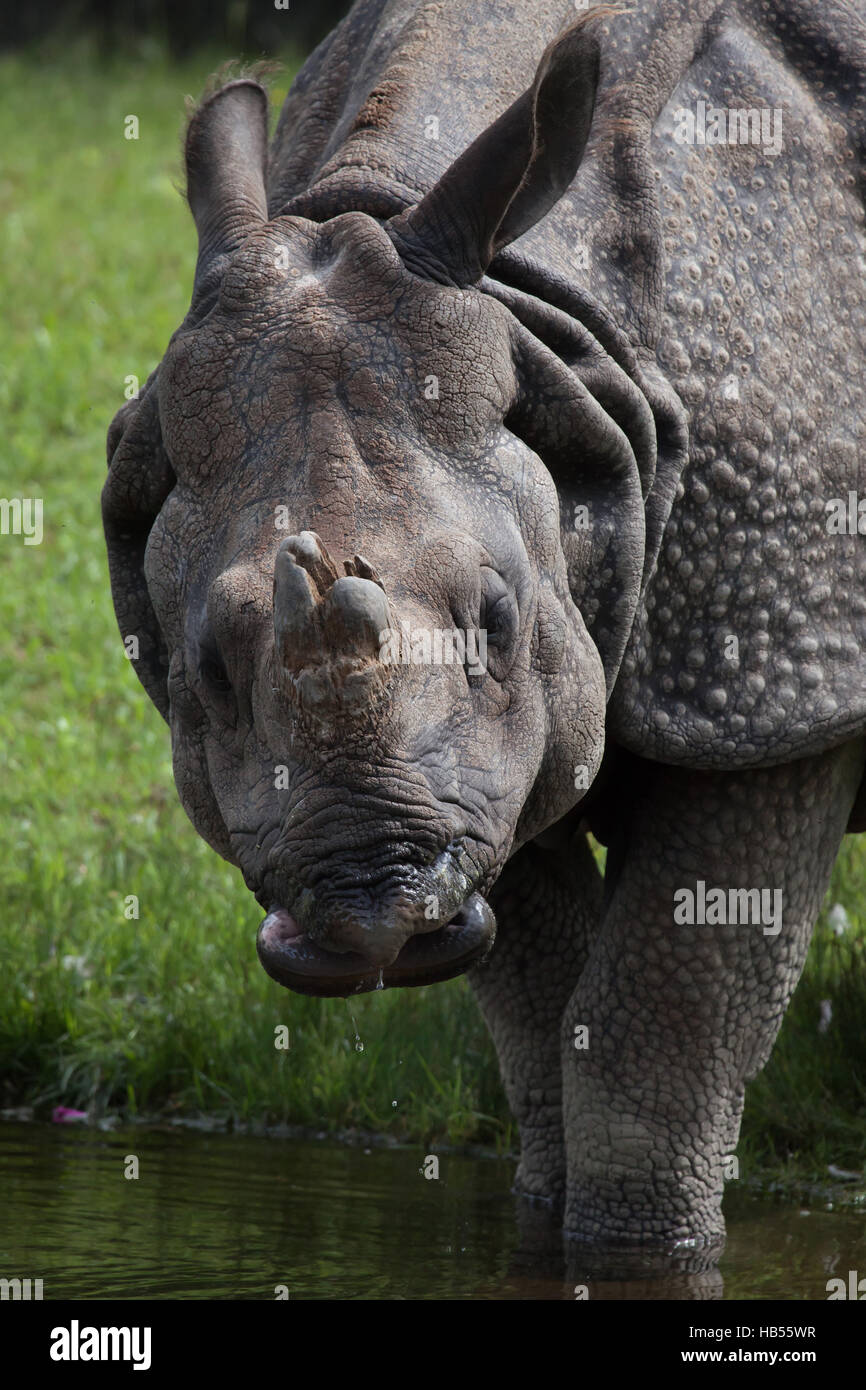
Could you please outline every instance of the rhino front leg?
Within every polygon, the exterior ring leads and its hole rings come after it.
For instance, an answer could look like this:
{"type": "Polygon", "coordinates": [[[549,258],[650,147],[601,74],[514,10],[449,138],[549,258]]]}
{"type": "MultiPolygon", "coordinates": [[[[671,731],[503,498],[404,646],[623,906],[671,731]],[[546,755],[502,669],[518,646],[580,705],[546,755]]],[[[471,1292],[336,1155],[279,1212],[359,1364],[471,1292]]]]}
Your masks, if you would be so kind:
{"type": "Polygon", "coordinates": [[[471,982],[496,1047],[504,1088],[520,1131],[521,1157],[513,1190],[527,1196],[561,1203],[565,1185],[565,1155],[563,1142],[560,1037],[562,1014],[582,969],[601,916],[603,883],[584,834],[577,834],[566,845],[544,850],[536,842],[525,847],[508,863],[490,897],[498,922],[496,946],[489,960],[470,973],[471,982]]]}
{"type": "Polygon", "coordinates": [[[609,1251],[629,1246],[721,1248],[725,1234],[721,1210],[725,1160],[737,1142],[746,1081],[758,1074],[768,1057],[804,962],[809,941],[863,770],[863,745],[859,742],[796,763],[752,772],[713,774],[642,764],[638,786],[629,792],[631,810],[608,860],[612,876],[602,925],[563,1021],[563,1095],[568,1169],[565,1232],[609,1251]],[[724,888],[730,922],[730,889],[772,890],[762,898],[764,924],[750,925],[751,912],[737,907],[738,924],[712,924],[709,896],[713,888],[724,888]],[[687,924],[690,901],[711,924],[687,924]],[[781,907],[781,923],[769,918],[781,907]]]}

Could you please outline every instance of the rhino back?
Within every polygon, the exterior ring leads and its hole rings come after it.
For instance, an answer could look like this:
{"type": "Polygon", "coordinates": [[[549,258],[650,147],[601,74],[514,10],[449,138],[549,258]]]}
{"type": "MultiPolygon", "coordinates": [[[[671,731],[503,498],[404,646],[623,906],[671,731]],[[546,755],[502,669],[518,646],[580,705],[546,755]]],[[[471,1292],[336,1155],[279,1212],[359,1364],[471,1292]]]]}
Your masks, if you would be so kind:
{"type": "Polygon", "coordinates": [[[771,32],[757,24],[766,7],[753,6],[750,21],[715,20],[709,40],[673,88],[655,125],[651,148],[658,180],[664,267],[664,305],[654,346],[658,362],[688,410],[691,454],[620,676],[611,715],[621,741],[659,758],[704,766],[757,763],[820,750],[864,728],[866,714],[866,538],[829,529],[828,503],[865,491],[863,377],[866,317],[862,176],[866,26],[854,5],[777,7],[771,32]],[[779,145],[686,145],[671,137],[702,98],[715,109],[770,108],[779,145]]]}
{"type": "Polygon", "coordinates": [[[865,493],[863,370],[866,341],[866,265],[862,185],[866,98],[866,22],[862,5],[781,3],[643,3],[608,22],[594,139],[570,192],[522,245],[589,290],[625,328],[644,361],[659,369],[684,403],[690,448],[609,707],[608,732],[633,751],[668,762],[708,768],[766,764],[830,747],[866,727],[866,538],[829,530],[829,502],[865,493]],[[710,109],[765,109],[765,132],[782,135],[778,154],[765,144],[684,144],[683,111],[698,114],[700,100],[710,109]],[[586,270],[575,269],[575,247],[585,252],[586,270]]]}

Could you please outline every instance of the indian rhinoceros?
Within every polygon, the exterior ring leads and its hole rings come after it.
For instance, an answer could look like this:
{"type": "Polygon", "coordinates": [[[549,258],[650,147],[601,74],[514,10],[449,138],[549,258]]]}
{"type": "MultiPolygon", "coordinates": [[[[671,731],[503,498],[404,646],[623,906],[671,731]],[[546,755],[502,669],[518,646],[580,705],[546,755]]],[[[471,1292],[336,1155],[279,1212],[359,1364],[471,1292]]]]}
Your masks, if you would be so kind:
{"type": "Polygon", "coordinates": [[[137,675],[170,725],[179,797],[200,834],[241,872],[265,913],[257,945],[266,972],[291,989],[322,996],[429,983],[468,971],[491,1031],[523,1146],[515,1189],[563,1208],[563,1229],[590,1249],[688,1250],[711,1264],[723,1237],[721,1197],[748,1081],[765,1063],[799,974],[842,835],[866,824],[859,800],[866,724],[866,549],[861,535],[866,317],[863,209],[866,43],[863,5],[828,0],[634,0],[623,10],[500,0],[361,0],[297,75],[269,145],[267,94],[252,76],[217,85],[194,110],[186,137],[188,196],[200,243],[190,311],[144,390],[112,422],[103,515],[120,633],[138,637],[137,675]],[[609,847],[603,879],[586,836],[609,847]]]}

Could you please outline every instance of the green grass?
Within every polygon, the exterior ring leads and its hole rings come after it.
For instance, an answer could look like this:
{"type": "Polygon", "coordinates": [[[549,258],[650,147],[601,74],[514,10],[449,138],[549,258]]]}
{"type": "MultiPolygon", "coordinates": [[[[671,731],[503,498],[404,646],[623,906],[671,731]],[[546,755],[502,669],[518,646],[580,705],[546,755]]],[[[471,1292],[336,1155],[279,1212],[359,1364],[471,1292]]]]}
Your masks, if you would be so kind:
{"type": "MultiPolygon", "coordinates": [[[[76,49],[62,55],[0,59],[0,110],[3,339],[0,384],[4,440],[0,495],[44,497],[44,543],[30,548],[13,536],[0,539],[0,729],[4,766],[0,787],[0,951],[5,981],[0,997],[0,1101],[134,1113],[210,1111],[240,1122],[266,1119],[333,1129],[354,1126],[425,1140],[515,1142],[491,1046],[465,982],[344,1001],[309,1001],[279,990],[261,972],[253,946],[259,912],[238,877],[199,840],[180,808],[172,783],[167,732],[124,659],[112,612],[99,515],[105,432],[130,373],[145,381],[186,309],[196,246],[191,221],[178,191],[184,93],[197,93],[222,53],[174,68],[149,49],[109,66],[76,49]],[[274,1029],[283,1022],[290,1028],[290,1050],[274,1049],[274,1029]],[[140,140],[123,139],[124,117],[139,117],[140,140]],[[139,899],[138,919],[123,915],[128,896],[139,899]]],[[[830,901],[845,903],[855,925],[841,940],[822,925],[772,1063],[751,1091],[743,1141],[744,1171],[782,1165],[819,1173],[827,1162],[860,1167],[866,1138],[866,994],[865,851],[848,841],[834,878],[830,901]],[[834,1023],[819,1034],[820,1000],[833,1000],[834,1023]]],[[[273,86],[279,103],[290,73],[273,86]]]]}

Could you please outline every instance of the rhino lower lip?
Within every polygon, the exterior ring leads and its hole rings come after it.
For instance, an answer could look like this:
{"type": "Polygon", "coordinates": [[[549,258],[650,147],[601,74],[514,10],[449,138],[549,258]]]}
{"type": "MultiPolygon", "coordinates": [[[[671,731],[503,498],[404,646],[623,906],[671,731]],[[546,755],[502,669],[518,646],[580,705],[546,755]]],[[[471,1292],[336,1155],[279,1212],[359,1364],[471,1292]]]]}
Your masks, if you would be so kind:
{"type": "Polygon", "coordinates": [[[263,969],[278,983],[296,992],[323,997],[344,997],[385,987],[421,986],[453,978],[484,957],[494,944],[496,926],[493,913],[484,898],[474,892],[450,922],[435,932],[415,935],[407,941],[394,961],[380,971],[357,953],[338,954],[326,951],[311,941],[285,909],[277,907],[271,910],[260,926],[257,937],[257,950],[263,969]]]}

